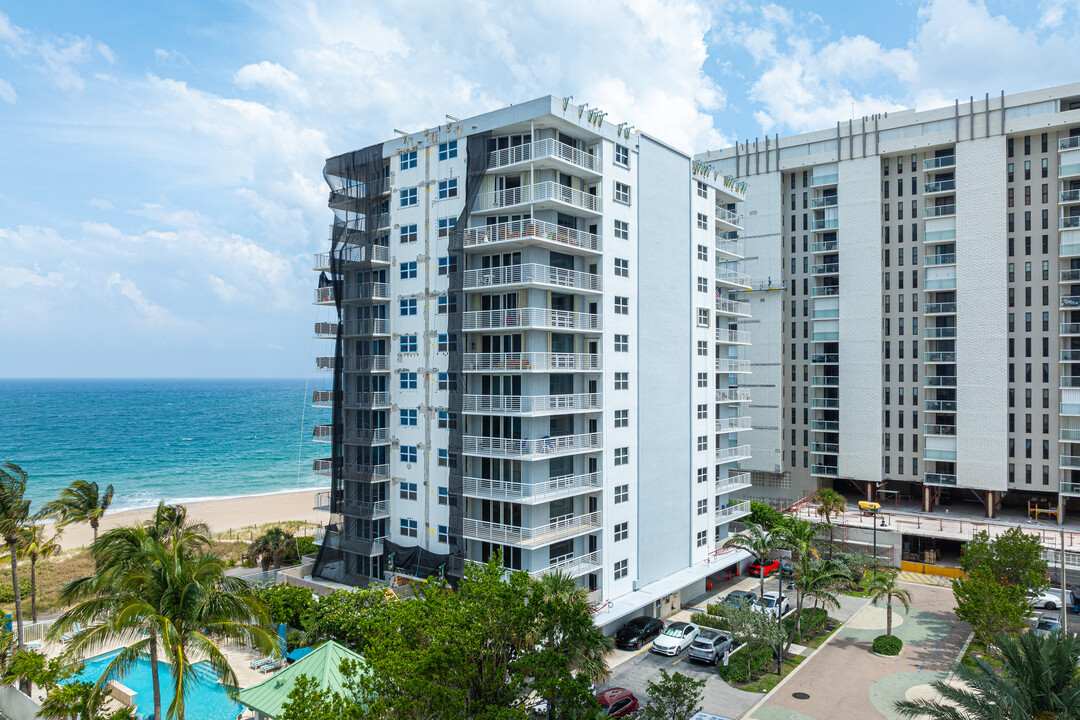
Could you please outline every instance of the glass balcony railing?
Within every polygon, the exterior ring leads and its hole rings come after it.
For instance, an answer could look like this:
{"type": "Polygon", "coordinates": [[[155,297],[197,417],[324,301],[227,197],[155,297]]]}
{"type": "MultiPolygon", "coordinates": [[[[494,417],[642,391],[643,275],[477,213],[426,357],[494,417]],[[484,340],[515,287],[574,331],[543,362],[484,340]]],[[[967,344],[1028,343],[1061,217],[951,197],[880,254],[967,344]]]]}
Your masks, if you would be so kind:
{"type": "Polygon", "coordinates": [[[956,387],[956,376],[950,375],[926,375],[924,378],[924,386],[929,388],[944,387],[956,387]]]}
{"type": "Polygon", "coordinates": [[[956,184],[955,180],[945,180],[927,183],[924,183],[923,192],[926,195],[952,191],[956,190],[956,184]]]}
{"type": "Polygon", "coordinates": [[[956,289],[956,278],[939,278],[935,279],[926,279],[924,289],[928,291],[953,290],[956,289]]]}
{"type": "Polygon", "coordinates": [[[810,207],[813,209],[819,209],[829,207],[833,207],[838,205],[838,197],[835,195],[831,195],[827,196],[810,198],[810,207]]]}
{"type": "Polygon", "coordinates": [[[1058,146],[1058,150],[1061,151],[1072,149],[1080,148],[1080,136],[1072,136],[1059,139],[1058,146]]]}
{"type": "Polygon", "coordinates": [[[832,218],[828,219],[811,220],[810,229],[814,231],[820,231],[837,229],[839,226],[838,219],[832,218]]]}
{"type": "Polygon", "coordinates": [[[956,435],[956,425],[934,424],[926,424],[924,427],[924,435],[931,436],[946,436],[951,437],[956,435]]]}
{"type": "Polygon", "coordinates": [[[839,286],[819,286],[811,288],[811,297],[838,297],[840,293],[839,286]]]}
{"type": "Polygon", "coordinates": [[[1073,163],[1059,166],[1059,177],[1067,177],[1080,175],[1080,163],[1073,163]]]}
{"type": "Polygon", "coordinates": [[[838,174],[826,174],[824,175],[816,175],[812,177],[810,183],[811,187],[816,187],[837,184],[838,180],[838,174]]]}
{"type": "Polygon", "coordinates": [[[924,208],[924,218],[933,218],[950,216],[954,216],[956,213],[956,204],[948,204],[946,205],[938,205],[924,208]]]}
{"type": "Polygon", "coordinates": [[[924,314],[929,315],[955,314],[957,310],[957,304],[954,302],[943,302],[941,303],[926,303],[924,306],[924,314]]]}
{"type": "Polygon", "coordinates": [[[924,256],[924,265],[927,266],[952,265],[956,264],[956,255],[953,253],[943,253],[941,254],[929,254],[924,256]]]}
{"type": "Polygon", "coordinates": [[[1073,215],[1060,218],[1059,221],[1059,228],[1060,230],[1080,228],[1080,216],[1073,215]]]}
{"type": "Polygon", "coordinates": [[[957,483],[957,476],[952,474],[930,473],[925,473],[924,478],[924,483],[930,485],[938,485],[955,486],[957,483]]]}
{"type": "Polygon", "coordinates": [[[815,242],[811,244],[811,253],[816,254],[820,254],[838,251],[838,241],[833,240],[831,241],[815,242]]]}
{"type": "Polygon", "coordinates": [[[956,233],[955,229],[945,229],[947,230],[933,231],[929,231],[924,234],[924,243],[930,244],[935,243],[952,241],[956,239],[956,233]]]}
{"type": "Polygon", "coordinates": [[[930,171],[946,167],[954,167],[956,164],[955,155],[949,155],[940,157],[930,158],[923,161],[923,171],[930,171]]]}
{"type": "Polygon", "coordinates": [[[1061,191],[1059,194],[1059,203],[1073,203],[1080,202],[1080,189],[1071,189],[1069,190],[1061,191]]]}

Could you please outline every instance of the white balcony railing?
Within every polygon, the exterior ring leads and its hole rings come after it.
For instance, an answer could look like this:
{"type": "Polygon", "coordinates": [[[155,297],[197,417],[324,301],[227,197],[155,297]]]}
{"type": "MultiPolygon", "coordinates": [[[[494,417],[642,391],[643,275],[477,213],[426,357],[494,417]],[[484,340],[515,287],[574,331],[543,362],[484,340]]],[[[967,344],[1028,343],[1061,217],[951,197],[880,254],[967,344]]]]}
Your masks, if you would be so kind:
{"type": "MultiPolygon", "coordinates": [[[[344,264],[370,262],[389,263],[389,247],[381,245],[364,245],[360,246],[346,245],[338,251],[338,259],[344,264]]],[[[315,255],[315,270],[329,270],[331,266],[329,251],[315,255]]]]}
{"type": "Polygon", "coordinates": [[[716,328],[716,342],[721,343],[743,345],[750,343],[750,331],[732,330],[725,328],[716,328]]]}
{"type": "Polygon", "coordinates": [[[751,458],[751,449],[749,444],[730,447],[725,447],[717,448],[716,453],[715,461],[719,463],[724,463],[735,462],[751,458]]]}
{"type": "Polygon", "coordinates": [[[724,298],[718,298],[715,302],[715,308],[717,313],[730,316],[747,317],[751,316],[750,303],[724,298]]]}
{"type": "Polygon", "coordinates": [[[721,389],[716,390],[716,402],[721,403],[740,403],[749,402],[751,398],[748,392],[732,387],[721,389]]]}
{"type": "Polygon", "coordinates": [[[344,286],[343,299],[347,301],[356,300],[389,300],[389,284],[376,282],[365,282],[363,283],[355,283],[344,286]]]}
{"type": "Polygon", "coordinates": [[[552,478],[535,483],[529,483],[468,477],[463,478],[462,492],[465,496],[524,503],[547,501],[561,497],[565,497],[594,491],[603,486],[603,474],[598,472],[579,475],[570,475],[552,478]]]}
{"type": "Polygon", "coordinates": [[[839,387],[839,376],[812,376],[812,387],[839,387]]]}
{"type": "Polygon", "coordinates": [[[730,522],[750,514],[751,510],[750,501],[743,501],[736,503],[722,506],[715,511],[715,519],[718,521],[730,522]]]}
{"type": "Polygon", "coordinates": [[[322,424],[313,426],[312,440],[319,442],[329,442],[332,440],[333,430],[333,425],[329,424],[322,424]]]}
{"type": "Polygon", "coordinates": [[[601,197],[565,186],[553,181],[547,181],[504,190],[482,193],[477,196],[474,212],[483,212],[545,202],[555,202],[593,213],[602,213],[603,209],[601,197]]]}
{"type": "Polygon", "coordinates": [[[602,410],[602,394],[529,395],[463,395],[462,411],[468,413],[515,414],[528,414],[574,412],[593,412],[602,410]]]}
{"type": "Polygon", "coordinates": [[[391,403],[389,392],[356,392],[352,391],[345,394],[343,402],[343,406],[348,408],[361,407],[389,407],[391,403]]]}
{"type": "Polygon", "coordinates": [[[468,372],[553,372],[563,371],[572,372],[598,372],[603,369],[602,356],[598,354],[531,352],[527,353],[466,353],[463,357],[463,371],[468,372]]]}
{"type": "Polygon", "coordinates": [[[717,253],[733,258],[744,258],[745,250],[743,243],[731,240],[722,240],[718,239],[715,246],[717,253]]]}
{"type": "Polygon", "coordinates": [[[547,285],[596,292],[602,291],[602,281],[599,275],[534,263],[528,264],[469,270],[464,273],[464,289],[488,288],[493,286],[530,284],[547,285]]]}
{"type": "Polygon", "coordinates": [[[741,417],[718,418],[715,422],[715,431],[719,433],[727,433],[751,430],[751,416],[739,416],[741,417]]]}
{"type": "Polygon", "coordinates": [[[548,544],[561,539],[593,531],[601,527],[601,512],[595,512],[586,514],[566,517],[541,526],[533,527],[514,526],[467,518],[463,519],[463,535],[470,538],[526,546],[536,546],[548,544]]]}
{"type": "Polygon", "coordinates": [[[751,372],[749,360],[745,360],[724,358],[717,358],[715,363],[717,372],[730,374],[735,373],[739,374],[751,372]]]}
{"type": "Polygon", "coordinates": [[[817,476],[838,477],[838,467],[830,465],[822,465],[814,464],[811,468],[811,475],[817,476]]]}
{"type": "Polygon", "coordinates": [[[738,227],[742,226],[743,217],[742,215],[721,207],[716,207],[715,211],[717,220],[731,226],[738,227]]]}
{"type": "MultiPolygon", "coordinates": [[[[332,472],[332,458],[313,459],[313,474],[321,476],[330,476],[332,472]]],[[[323,508],[318,507],[318,501],[315,509],[329,509],[329,507],[323,508]]],[[[323,495],[323,493],[319,493],[318,495],[323,495]]]]}
{"type": "Polygon", "coordinates": [[[391,439],[389,428],[383,427],[381,428],[352,428],[346,429],[343,435],[345,442],[354,443],[389,443],[391,439]]]}
{"type": "Polygon", "coordinates": [[[321,339],[332,339],[336,338],[338,327],[339,329],[339,324],[335,322],[316,322],[314,328],[314,336],[321,339]]]}
{"type": "Polygon", "coordinates": [[[740,473],[726,477],[718,477],[715,482],[715,493],[720,494],[737,491],[752,486],[750,473],[740,473]]]}
{"type": "Polygon", "coordinates": [[[940,485],[955,486],[957,483],[957,476],[953,474],[931,473],[924,473],[924,484],[931,485],[940,485]]]}
{"type": "Polygon", "coordinates": [[[333,390],[318,390],[312,392],[312,405],[318,407],[331,407],[333,402],[333,390]]]}
{"type": "Polygon", "coordinates": [[[744,288],[750,289],[750,278],[748,274],[729,269],[718,264],[715,271],[715,279],[719,282],[744,288]]]}
{"type": "Polygon", "coordinates": [[[956,434],[956,425],[930,424],[926,424],[924,427],[924,435],[929,436],[937,436],[954,437],[956,434]]]}
{"type": "Polygon", "coordinates": [[[538,570],[530,571],[530,575],[535,578],[557,571],[568,574],[572,577],[578,577],[587,573],[594,572],[602,567],[602,552],[598,550],[581,556],[573,556],[557,561],[546,567],[538,570]]]}
{"type": "Polygon", "coordinates": [[[364,355],[345,358],[344,369],[345,372],[359,372],[378,371],[385,372],[389,370],[390,360],[388,355],[364,355]]]}
{"type": "Polygon", "coordinates": [[[951,179],[949,180],[945,180],[927,183],[924,183],[923,195],[930,195],[955,191],[956,187],[955,179],[951,179]]]}
{"type": "Polygon", "coordinates": [[[828,196],[815,197],[810,199],[810,207],[813,209],[819,209],[829,207],[833,207],[838,205],[838,197],[835,195],[826,195],[828,196]]]}
{"type": "Polygon", "coordinates": [[[490,170],[521,163],[552,158],[560,160],[594,173],[602,173],[602,161],[600,155],[583,151],[551,138],[494,151],[489,154],[488,169],[490,170]]]}
{"type": "Polygon", "coordinates": [[[335,300],[334,290],[332,286],[314,288],[314,304],[333,304],[335,300]]]}
{"type": "Polygon", "coordinates": [[[335,357],[331,356],[321,356],[315,358],[315,372],[333,372],[335,369],[335,357]]]}
{"type": "Polygon", "coordinates": [[[463,330],[473,330],[514,328],[528,328],[565,330],[598,331],[602,329],[601,315],[542,308],[525,307],[512,309],[464,312],[463,317],[463,330]]]}
{"type": "Polygon", "coordinates": [[[554,242],[569,248],[575,248],[598,252],[602,249],[601,237],[599,235],[561,226],[548,222],[530,219],[513,221],[496,224],[469,228],[464,231],[463,245],[466,249],[484,246],[493,243],[532,239],[554,242]]]}
{"type": "Polygon", "coordinates": [[[389,335],[390,331],[389,320],[380,318],[366,318],[345,321],[344,335],[349,336],[384,335],[389,335]]]}
{"type": "Polygon", "coordinates": [[[567,435],[534,439],[503,438],[482,436],[463,436],[463,452],[467,454],[494,457],[523,458],[531,456],[545,456],[595,451],[602,448],[602,433],[586,433],[575,435],[567,435]]]}

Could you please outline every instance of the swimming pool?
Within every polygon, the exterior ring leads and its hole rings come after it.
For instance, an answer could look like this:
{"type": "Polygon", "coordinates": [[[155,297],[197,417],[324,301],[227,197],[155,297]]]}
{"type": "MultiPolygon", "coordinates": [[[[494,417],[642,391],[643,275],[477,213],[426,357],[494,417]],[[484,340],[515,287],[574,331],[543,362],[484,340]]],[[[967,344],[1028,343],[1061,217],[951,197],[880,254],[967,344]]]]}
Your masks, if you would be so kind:
{"type": "MultiPolygon", "coordinates": [[[[230,699],[219,683],[216,675],[207,662],[199,662],[192,665],[200,682],[191,686],[186,698],[187,717],[203,720],[234,720],[243,708],[240,704],[230,699]]],[[[153,714],[153,688],[150,660],[142,656],[128,674],[116,680],[137,694],[136,701],[140,717],[146,718],[153,714]]],[[[81,681],[95,683],[120,650],[111,652],[85,660],[85,669],[65,682],[81,681]]],[[[162,712],[164,716],[173,700],[172,681],[168,664],[158,661],[162,712]]]]}

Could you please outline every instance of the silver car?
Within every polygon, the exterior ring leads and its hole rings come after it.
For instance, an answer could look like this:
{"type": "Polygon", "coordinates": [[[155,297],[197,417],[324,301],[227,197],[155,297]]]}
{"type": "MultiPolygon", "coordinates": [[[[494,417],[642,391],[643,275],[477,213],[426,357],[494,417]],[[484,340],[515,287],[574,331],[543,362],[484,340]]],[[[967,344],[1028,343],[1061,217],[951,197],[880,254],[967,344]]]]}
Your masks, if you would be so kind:
{"type": "Polygon", "coordinates": [[[689,659],[716,665],[720,663],[725,652],[731,649],[733,642],[732,638],[719,630],[711,629],[702,629],[689,648],[688,655],[689,659]]]}

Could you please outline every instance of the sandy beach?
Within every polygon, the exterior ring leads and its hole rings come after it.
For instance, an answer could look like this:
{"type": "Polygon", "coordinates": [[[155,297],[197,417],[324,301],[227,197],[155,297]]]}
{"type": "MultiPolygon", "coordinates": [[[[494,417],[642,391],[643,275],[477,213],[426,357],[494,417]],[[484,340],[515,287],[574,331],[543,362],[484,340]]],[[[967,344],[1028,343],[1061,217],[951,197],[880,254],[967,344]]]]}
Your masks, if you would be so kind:
{"type": "MultiPolygon", "coordinates": [[[[306,489],[298,491],[237,498],[209,500],[184,504],[188,507],[189,517],[208,524],[212,532],[216,534],[229,529],[287,521],[303,521],[324,524],[328,518],[327,513],[313,509],[317,490],[306,489]]],[[[111,528],[150,518],[154,512],[153,508],[107,513],[100,524],[99,533],[111,528]]],[[[73,524],[64,528],[61,543],[62,547],[66,550],[88,545],[92,542],[93,532],[88,524],[73,524]]]]}

